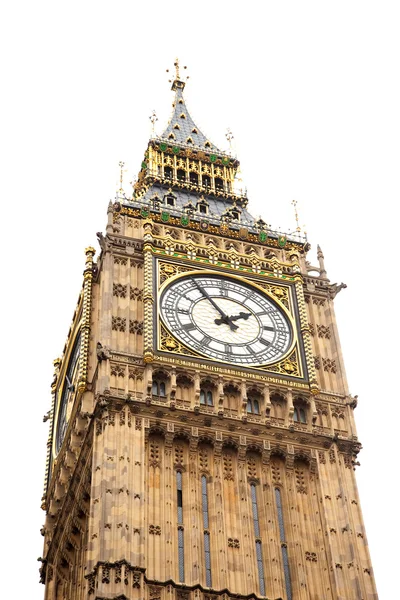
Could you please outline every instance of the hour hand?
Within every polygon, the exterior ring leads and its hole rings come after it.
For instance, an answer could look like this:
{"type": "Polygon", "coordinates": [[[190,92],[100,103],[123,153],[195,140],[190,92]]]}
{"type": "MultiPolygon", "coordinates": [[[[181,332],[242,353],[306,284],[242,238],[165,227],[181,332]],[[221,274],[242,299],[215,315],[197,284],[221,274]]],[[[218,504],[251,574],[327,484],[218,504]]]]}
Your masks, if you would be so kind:
{"type": "Polygon", "coordinates": [[[235,321],[241,319],[247,320],[251,315],[251,313],[240,312],[239,315],[235,316],[231,316],[229,317],[230,321],[235,321]]]}
{"type": "Polygon", "coordinates": [[[226,315],[225,314],[222,318],[218,318],[213,321],[218,325],[225,324],[229,325],[230,329],[233,331],[239,328],[231,321],[236,320],[229,317],[226,315]]]}

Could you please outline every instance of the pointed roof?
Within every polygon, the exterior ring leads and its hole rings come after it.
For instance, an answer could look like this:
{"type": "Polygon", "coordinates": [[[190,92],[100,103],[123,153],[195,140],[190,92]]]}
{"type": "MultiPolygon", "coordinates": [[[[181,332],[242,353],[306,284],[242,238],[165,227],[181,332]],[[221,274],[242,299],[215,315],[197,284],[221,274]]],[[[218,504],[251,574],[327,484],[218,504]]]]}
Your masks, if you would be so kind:
{"type": "Polygon", "coordinates": [[[199,148],[207,152],[213,152],[222,153],[215,145],[213,145],[194,122],[187,108],[183,95],[183,91],[185,86],[185,82],[181,81],[179,74],[179,65],[177,60],[175,63],[176,72],[176,76],[171,89],[175,92],[175,96],[172,115],[168,124],[165,130],[159,137],[171,143],[175,143],[183,146],[199,148]]]}

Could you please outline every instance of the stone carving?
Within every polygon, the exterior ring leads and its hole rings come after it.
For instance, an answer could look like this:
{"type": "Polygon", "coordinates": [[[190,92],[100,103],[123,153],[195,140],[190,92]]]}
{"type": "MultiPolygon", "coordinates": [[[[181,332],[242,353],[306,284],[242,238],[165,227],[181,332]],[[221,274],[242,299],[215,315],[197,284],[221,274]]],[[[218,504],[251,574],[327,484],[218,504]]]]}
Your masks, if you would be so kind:
{"type": "Polygon", "coordinates": [[[129,320],[129,333],[133,334],[134,333],[138,334],[139,335],[143,335],[143,328],[144,324],[143,321],[133,320],[129,320]]]}
{"type": "Polygon", "coordinates": [[[143,300],[143,289],[140,289],[136,287],[131,287],[130,290],[130,300],[143,300]]]}
{"type": "Polygon", "coordinates": [[[126,329],[126,318],[119,317],[115,316],[112,316],[112,330],[124,332],[126,329]]]}
{"type": "Polygon", "coordinates": [[[331,333],[330,328],[329,326],[321,325],[317,325],[317,333],[319,338],[323,338],[330,339],[331,337],[331,333]]]}
{"type": "Polygon", "coordinates": [[[125,285],[113,283],[113,296],[124,298],[126,298],[127,292],[127,285],[125,285]]]}
{"type": "Polygon", "coordinates": [[[324,371],[329,372],[336,373],[337,371],[336,361],[333,359],[326,358],[322,358],[322,362],[324,371]]]}
{"type": "Polygon", "coordinates": [[[149,534],[156,535],[161,535],[161,527],[157,525],[150,524],[149,527],[149,534]]]}

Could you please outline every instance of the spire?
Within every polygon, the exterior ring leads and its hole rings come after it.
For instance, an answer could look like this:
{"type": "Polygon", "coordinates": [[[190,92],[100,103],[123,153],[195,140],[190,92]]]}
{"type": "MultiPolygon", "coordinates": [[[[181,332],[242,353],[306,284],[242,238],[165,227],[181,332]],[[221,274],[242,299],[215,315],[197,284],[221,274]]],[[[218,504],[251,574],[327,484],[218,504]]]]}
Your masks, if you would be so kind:
{"type": "Polygon", "coordinates": [[[171,89],[175,92],[175,96],[172,115],[168,124],[165,130],[160,137],[171,144],[175,144],[191,148],[203,150],[207,152],[213,152],[222,153],[215,145],[211,143],[194,122],[187,108],[183,95],[183,91],[186,84],[181,78],[180,72],[179,62],[177,58],[174,64],[175,68],[175,79],[173,80],[171,89]]]}

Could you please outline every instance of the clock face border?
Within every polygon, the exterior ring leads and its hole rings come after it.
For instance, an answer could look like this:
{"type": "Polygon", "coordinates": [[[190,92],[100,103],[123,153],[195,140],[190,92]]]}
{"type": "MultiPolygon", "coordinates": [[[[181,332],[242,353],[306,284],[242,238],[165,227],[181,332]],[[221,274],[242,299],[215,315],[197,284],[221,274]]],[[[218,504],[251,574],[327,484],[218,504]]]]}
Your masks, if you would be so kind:
{"type": "Polygon", "coordinates": [[[158,355],[171,356],[172,351],[174,355],[187,360],[203,361],[211,365],[217,363],[221,365],[226,364],[229,368],[241,371],[262,371],[276,377],[291,377],[290,373],[281,372],[277,373],[272,369],[287,359],[295,352],[298,359],[298,374],[292,376],[301,381],[307,381],[307,372],[304,348],[299,335],[300,327],[299,318],[294,295],[294,281],[277,281],[267,278],[263,279],[255,274],[246,273],[244,277],[228,272],[222,268],[196,268],[177,261],[165,261],[166,257],[155,260],[156,274],[154,284],[157,301],[154,308],[157,325],[154,329],[154,347],[158,355]],[[174,281],[191,275],[204,276],[211,276],[233,280],[257,291],[266,297],[283,312],[290,325],[292,338],[291,343],[286,352],[275,361],[265,364],[243,364],[213,358],[201,353],[190,347],[177,338],[164,323],[161,317],[161,298],[164,292],[174,281]],[[289,309],[263,287],[263,283],[275,287],[283,287],[287,289],[289,309]],[[161,345],[161,337],[163,330],[171,334],[171,338],[177,341],[182,350],[165,350],[161,345]],[[176,272],[161,282],[160,265],[169,266],[176,272]]]}
{"type": "MultiPolygon", "coordinates": [[[[63,365],[58,378],[58,382],[55,399],[55,417],[53,423],[52,446],[52,457],[55,458],[61,449],[65,436],[66,431],[68,427],[67,412],[67,406],[69,399],[64,397],[68,384],[66,376],[70,369],[72,360],[74,364],[73,372],[76,372],[76,364],[79,372],[79,362],[81,358],[80,354],[81,350],[81,324],[79,323],[73,335],[69,345],[68,352],[63,361],[63,365]],[[63,410],[65,421],[62,441],[59,440],[61,423],[60,420],[63,415],[63,410]]],[[[71,383],[76,385],[76,378],[71,383]]],[[[75,389],[72,393],[76,392],[76,387],[75,389]]]]}

